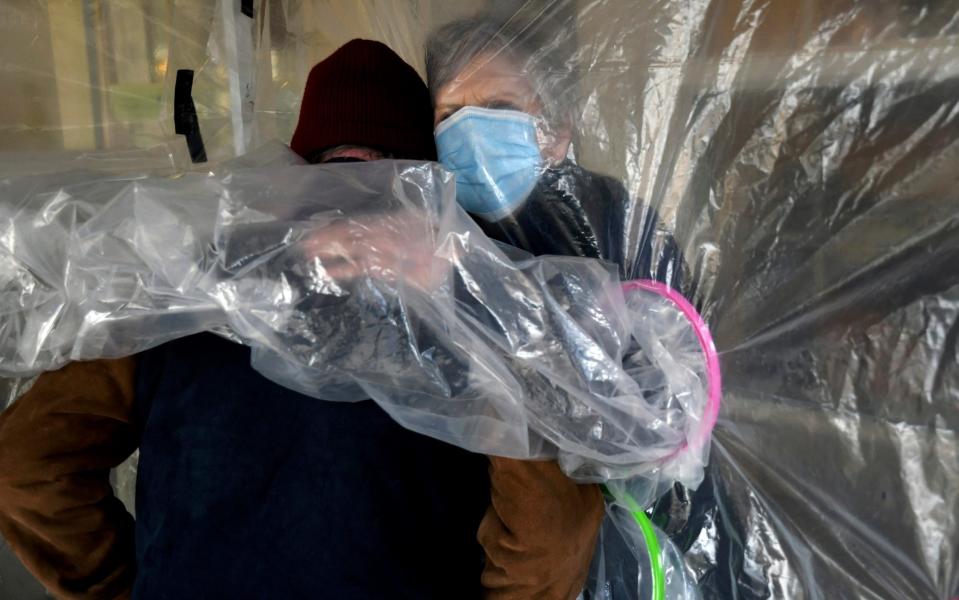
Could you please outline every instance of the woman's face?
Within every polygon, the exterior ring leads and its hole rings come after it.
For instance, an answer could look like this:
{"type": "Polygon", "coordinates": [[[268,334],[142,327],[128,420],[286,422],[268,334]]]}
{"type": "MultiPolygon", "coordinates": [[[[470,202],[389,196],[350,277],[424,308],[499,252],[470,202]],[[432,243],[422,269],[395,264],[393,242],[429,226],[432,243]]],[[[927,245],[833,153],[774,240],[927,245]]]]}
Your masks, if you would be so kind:
{"type": "MultiPolygon", "coordinates": [[[[511,58],[501,54],[480,54],[467,64],[458,75],[438,90],[435,98],[434,127],[462,108],[469,106],[520,111],[538,117],[542,116],[543,106],[527,75],[511,58]]],[[[570,132],[567,128],[561,131],[541,131],[540,149],[545,158],[556,164],[566,157],[570,139],[570,132]]]]}
{"type": "Polygon", "coordinates": [[[435,101],[434,118],[434,127],[463,107],[474,106],[486,108],[515,110],[537,116],[542,113],[542,107],[533,88],[525,74],[510,59],[501,55],[495,56],[484,54],[476,57],[452,80],[438,90],[435,101]]]}

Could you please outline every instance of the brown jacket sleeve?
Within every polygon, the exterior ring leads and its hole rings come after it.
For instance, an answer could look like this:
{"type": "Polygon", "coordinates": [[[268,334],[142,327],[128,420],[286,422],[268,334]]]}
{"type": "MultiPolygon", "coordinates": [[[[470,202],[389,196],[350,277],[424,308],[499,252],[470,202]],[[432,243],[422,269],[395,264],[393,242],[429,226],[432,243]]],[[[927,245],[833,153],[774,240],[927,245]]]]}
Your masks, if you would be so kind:
{"type": "Polygon", "coordinates": [[[604,511],[602,495],[597,485],[577,485],[565,476],[555,461],[524,461],[490,457],[491,505],[481,523],[477,536],[486,553],[486,565],[481,577],[486,600],[518,600],[523,599],[574,600],[583,588],[604,511]]]}
{"type": "Polygon", "coordinates": [[[73,363],[57,371],[41,374],[31,389],[0,416],[0,533],[27,567],[57,598],[112,599],[129,598],[135,571],[133,519],[114,496],[109,480],[110,469],[123,461],[137,446],[138,435],[133,416],[135,358],[73,363]]]}

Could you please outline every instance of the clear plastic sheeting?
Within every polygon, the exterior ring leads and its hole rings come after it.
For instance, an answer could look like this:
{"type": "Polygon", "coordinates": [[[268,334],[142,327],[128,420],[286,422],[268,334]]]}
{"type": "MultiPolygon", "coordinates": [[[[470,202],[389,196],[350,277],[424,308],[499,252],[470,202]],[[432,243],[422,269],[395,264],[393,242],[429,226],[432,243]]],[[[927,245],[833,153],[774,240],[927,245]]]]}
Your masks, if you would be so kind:
{"type": "Polygon", "coordinates": [[[959,5],[954,2],[809,2],[660,2],[626,14],[615,1],[577,4],[577,59],[585,82],[580,156],[610,173],[619,168],[635,197],[644,197],[673,226],[693,275],[683,288],[710,322],[723,360],[724,398],[706,482],[694,494],[678,493],[654,514],[683,550],[706,598],[951,598],[959,594],[959,362],[957,356],[959,256],[959,199],[955,166],[959,161],[959,5]]]}
{"type": "Polygon", "coordinates": [[[354,401],[372,397],[403,426],[474,451],[521,458],[558,457],[567,473],[585,482],[640,476],[658,486],[677,480],[693,486],[699,482],[718,403],[718,367],[708,333],[695,311],[662,285],[639,282],[624,289],[613,266],[593,259],[524,256],[513,248],[509,257],[457,206],[453,177],[436,164],[382,160],[356,165],[235,168],[253,162],[276,162],[278,154],[269,148],[224,167],[222,173],[169,178],[94,176],[84,173],[8,180],[5,191],[13,201],[3,250],[10,266],[3,284],[10,298],[0,337],[4,375],[30,374],[75,360],[126,356],[191,333],[224,328],[255,348],[253,365],[277,382],[323,400],[354,401]]]}
{"type": "Polygon", "coordinates": [[[608,509],[600,531],[596,550],[585,589],[580,600],[612,600],[620,598],[629,598],[657,600],[700,600],[701,596],[693,572],[686,566],[681,552],[658,527],[646,524],[643,517],[632,513],[620,504],[613,504],[608,509]]]}
{"type": "Polygon", "coordinates": [[[529,3],[510,17],[488,54],[451,76],[464,89],[468,74],[493,65],[528,85],[525,110],[572,115],[568,161],[623,183],[627,198],[621,218],[622,267],[668,259],[657,244],[645,245],[649,206],[659,214],[656,236],[671,230],[689,269],[679,286],[711,324],[722,357],[725,394],[706,484],[694,492],[679,488],[657,504],[652,518],[678,543],[707,598],[951,598],[959,593],[959,379],[955,291],[959,278],[959,201],[955,168],[959,161],[959,5],[955,2],[775,2],[719,1],[627,3],[600,1],[529,3]]]}
{"type": "MultiPolygon", "coordinates": [[[[381,38],[419,69],[421,42],[435,25],[486,6],[517,30],[540,34],[550,42],[522,66],[533,72],[555,73],[559,91],[539,99],[561,102],[571,116],[569,160],[622,185],[623,209],[616,232],[627,270],[649,259],[653,272],[685,273],[671,282],[704,314],[722,358],[724,393],[704,481],[694,492],[678,486],[654,503],[641,487],[629,488],[642,505],[655,505],[651,518],[681,551],[705,598],[896,598],[949,600],[959,595],[959,191],[959,4],[954,0],[771,0],[763,3],[746,0],[530,0],[519,3],[330,3],[319,0],[257,2],[252,38],[256,65],[253,139],[289,138],[306,74],[312,64],[351,36],[381,38]],[[675,239],[685,263],[663,251],[668,234],[675,239]],[[645,246],[649,208],[659,216],[645,246]]],[[[18,78],[3,88],[28,92],[9,95],[1,141],[20,151],[51,148],[9,133],[28,131],[36,138],[85,132],[67,112],[86,105],[63,90],[105,90],[109,83],[82,84],[88,71],[37,65],[73,39],[66,32],[83,18],[36,18],[27,12],[45,3],[14,2],[0,23],[30,26],[5,29],[4,77],[42,74],[60,87],[56,111],[31,98],[52,98],[39,78],[29,91],[18,78]]],[[[163,82],[165,107],[172,112],[173,74],[179,68],[196,69],[193,100],[211,161],[235,154],[226,63],[214,5],[175,2],[168,18],[153,12],[152,23],[183,23],[165,30],[175,43],[163,82]]],[[[119,53],[99,42],[91,47],[117,64],[133,64],[137,53],[119,53]]],[[[127,137],[138,147],[152,146],[161,134],[135,131],[127,137]]],[[[78,42],[69,56],[79,61],[88,47],[78,42]]],[[[122,139],[107,136],[103,148],[120,147],[122,139]]],[[[147,3],[128,2],[131,11],[145,12],[147,3]]],[[[628,598],[640,585],[617,589],[628,598]]],[[[150,113],[161,129],[172,124],[150,113]]]]}
{"type": "Polygon", "coordinates": [[[152,178],[142,173],[105,174],[83,170],[0,179],[0,355],[0,372],[6,376],[30,375],[60,366],[71,360],[127,356],[169,340],[217,326],[222,320],[219,307],[187,280],[192,276],[199,277],[216,266],[211,244],[217,215],[218,177],[249,164],[271,166],[304,162],[283,145],[269,143],[254,153],[220,165],[216,175],[191,174],[178,178],[152,178]]]}
{"type": "Polygon", "coordinates": [[[0,378],[0,411],[9,406],[30,388],[35,378],[0,378]]]}

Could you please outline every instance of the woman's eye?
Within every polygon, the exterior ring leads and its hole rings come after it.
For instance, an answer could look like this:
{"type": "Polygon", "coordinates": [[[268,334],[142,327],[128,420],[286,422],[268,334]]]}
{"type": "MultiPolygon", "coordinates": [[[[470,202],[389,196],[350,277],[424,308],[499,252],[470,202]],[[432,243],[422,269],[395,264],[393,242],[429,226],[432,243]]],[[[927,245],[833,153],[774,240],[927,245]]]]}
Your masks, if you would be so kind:
{"type": "Polygon", "coordinates": [[[500,100],[488,102],[485,106],[485,108],[497,110],[505,110],[522,111],[519,107],[510,101],[500,100]]]}

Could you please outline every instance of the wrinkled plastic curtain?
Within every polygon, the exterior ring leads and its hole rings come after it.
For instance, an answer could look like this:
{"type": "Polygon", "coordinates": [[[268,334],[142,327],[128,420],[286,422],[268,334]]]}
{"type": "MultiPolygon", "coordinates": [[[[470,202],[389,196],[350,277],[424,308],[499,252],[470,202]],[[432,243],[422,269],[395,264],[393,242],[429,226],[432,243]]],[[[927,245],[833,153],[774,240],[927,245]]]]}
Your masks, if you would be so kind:
{"type": "MultiPolygon", "coordinates": [[[[662,229],[674,231],[688,263],[682,290],[705,315],[721,353],[725,392],[706,480],[695,493],[679,489],[662,501],[653,518],[678,544],[705,598],[950,598],[959,594],[959,182],[959,5],[956,1],[696,0],[633,2],[586,1],[495,3],[494,9],[535,27],[552,28],[577,73],[575,151],[581,165],[622,180],[636,205],[626,218],[639,220],[644,202],[658,210],[662,229]]],[[[245,108],[231,96],[230,65],[242,63],[228,48],[245,43],[218,4],[193,2],[108,4],[145,16],[168,41],[166,72],[87,82],[85,70],[33,64],[45,55],[128,64],[134,54],[83,41],[56,13],[73,3],[4,2],[2,22],[26,25],[22,40],[4,29],[2,74],[18,88],[38,87],[8,101],[22,112],[2,112],[2,149],[18,151],[22,167],[4,157],[4,169],[40,169],[27,150],[58,157],[98,151],[97,160],[153,149],[165,169],[191,169],[182,140],[171,132],[176,69],[195,69],[193,98],[208,159],[217,162],[270,137],[289,139],[308,67],[342,42],[357,36],[384,40],[420,70],[422,42],[431,26],[472,11],[481,3],[259,2],[250,24],[253,58],[243,62],[245,108]],[[110,86],[127,82],[161,84],[159,109],[118,111],[110,106],[147,95],[110,86]],[[98,109],[73,117],[65,105],[68,86],[100,97],[98,109]],[[122,131],[126,141],[110,136],[73,138],[95,128],[122,131]]],[[[108,3],[85,2],[72,20],[87,23],[108,3]]]]}
{"type": "Polygon", "coordinates": [[[659,2],[627,15],[617,3],[581,3],[578,10],[579,55],[585,86],[583,160],[625,177],[634,196],[647,198],[674,227],[692,271],[685,290],[704,311],[723,357],[725,394],[706,483],[691,497],[674,500],[672,525],[707,598],[949,598],[959,592],[959,363],[957,359],[959,276],[959,196],[955,189],[959,159],[959,6],[954,2],[722,2],[659,2]]]}
{"type": "Polygon", "coordinates": [[[682,547],[705,597],[784,598],[805,597],[946,598],[959,592],[959,472],[959,367],[956,356],[959,297],[959,207],[954,166],[959,163],[959,6],[954,2],[723,2],[544,2],[494,8],[522,23],[552,31],[580,78],[572,93],[579,109],[574,147],[581,165],[622,179],[637,205],[630,218],[639,219],[642,200],[658,210],[665,229],[674,229],[689,265],[684,291],[705,313],[722,352],[726,394],[706,482],[695,492],[664,500],[656,518],[682,547]]]}

